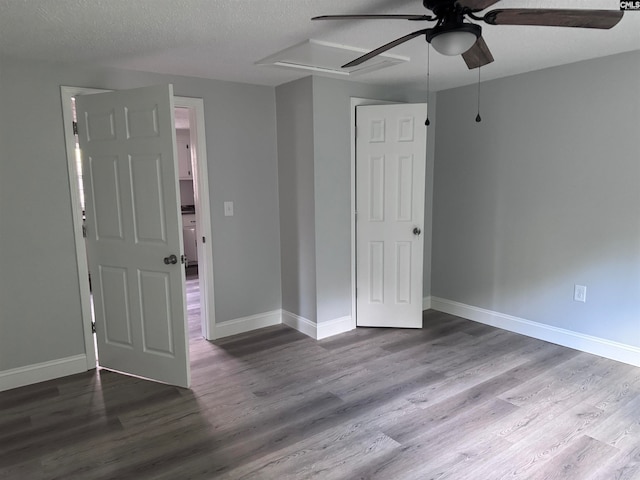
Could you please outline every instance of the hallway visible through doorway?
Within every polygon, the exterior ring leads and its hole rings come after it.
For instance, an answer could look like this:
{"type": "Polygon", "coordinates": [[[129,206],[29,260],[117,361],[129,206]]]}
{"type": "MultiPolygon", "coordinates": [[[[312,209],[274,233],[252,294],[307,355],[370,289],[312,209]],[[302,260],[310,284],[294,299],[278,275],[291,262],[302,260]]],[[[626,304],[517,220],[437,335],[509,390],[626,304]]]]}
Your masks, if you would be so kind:
{"type": "Polygon", "coordinates": [[[198,339],[202,339],[201,316],[200,297],[200,290],[198,272],[198,265],[186,267],[186,282],[185,286],[186,290],[187,318],[189,340],[191,341],[198,339]]]}

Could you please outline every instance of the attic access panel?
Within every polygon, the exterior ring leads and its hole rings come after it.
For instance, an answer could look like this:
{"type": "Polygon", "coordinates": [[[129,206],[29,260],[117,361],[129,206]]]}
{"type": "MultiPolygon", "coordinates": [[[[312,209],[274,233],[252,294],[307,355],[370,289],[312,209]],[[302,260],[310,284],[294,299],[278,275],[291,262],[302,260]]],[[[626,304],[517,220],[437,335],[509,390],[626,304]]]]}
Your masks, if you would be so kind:
{"type": "Polygon", "coordinates": [[[309,39],[258,61],[254,64],[262,66],[270,66],[298,70],[304,70],[314,73],[336,75],[344,77],[353,76],[367,72],[378,70],[409,61],[408,57],[389,54],[379,55],[357,66],[344,69],[340,67],[369,50],[344,45],[309,39]]]}

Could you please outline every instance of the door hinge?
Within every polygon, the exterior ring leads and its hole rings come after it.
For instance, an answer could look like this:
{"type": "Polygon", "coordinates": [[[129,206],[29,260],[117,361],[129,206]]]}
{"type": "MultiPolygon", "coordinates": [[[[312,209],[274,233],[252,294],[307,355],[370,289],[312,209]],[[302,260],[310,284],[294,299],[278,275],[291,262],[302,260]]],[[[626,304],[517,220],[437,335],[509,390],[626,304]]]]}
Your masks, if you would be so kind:
{"type": "Polygon", "coordinates": [[[96,333],[96,326],[95,322],[92,322],[91,325],[92,333],[96,333]]]}
{"type": "Polygon", "coordinates": [[[83,225],[82,228],[82,236],[85,238],[87,238],[88,234],[87,233],[87,229],[86,225],[83,225]]]}
{"type": "Polygon", "coordinates": [[[206,243],[206,240],[204,236],[202,238],[202,242],[203,244],[206,243]]]}
{"type": "Polygon", "coordinates": [[[73,133],[74,135],[78,135],[78,123],[75,121],[72,122],[73,129],[73,133]]]}

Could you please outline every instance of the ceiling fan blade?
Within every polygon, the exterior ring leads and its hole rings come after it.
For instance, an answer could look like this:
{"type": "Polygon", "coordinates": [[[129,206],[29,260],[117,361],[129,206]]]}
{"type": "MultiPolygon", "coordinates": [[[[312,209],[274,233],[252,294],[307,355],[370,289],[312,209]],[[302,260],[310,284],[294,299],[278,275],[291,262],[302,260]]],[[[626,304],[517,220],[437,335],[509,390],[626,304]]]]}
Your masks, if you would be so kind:
{"type": "Polygon", "coordinates": [[[474,12],[483,10],[495,4],[501,0],[457,0],[458,5],[468,8],[474,12]]]}
{"type": "Polygon", "coordinates": [[[380,47],[366,54],[361,56],[350,62],[342,66],[342,68],[347,68],[359,65],[364,62],[386,51],[411,39],[416,37],[427,33],[429,29],[422,29],[399,38],[380,47]]]}
{"type": "Polygon", "coordinates": [[[523,25],[546,26],[610,29],[619,22],[623,15],[623,11],[605,10],[548,9],[499,9],[488,12],[483,18],[485,22],[494,25],[523,25]]]}
{"type": "Polygon", "coordinates": [[[310,20],[343,20],[360,19],[364,20],[371,19],[400,19],[416,21],[429,20],[435,20],[435,17],[425,15],[405,14],[407,15],[399,14],[364,14],[362,15],[326,15],[314,17],[310,20]]]}
{"type": "Polygon", "coordinates": [[[488,64],[494,61],[494,59],[483,37],[479,37],[474,45],[469,50],[462,54],[462,56],[469,69],[474,69],[488,64]]]}

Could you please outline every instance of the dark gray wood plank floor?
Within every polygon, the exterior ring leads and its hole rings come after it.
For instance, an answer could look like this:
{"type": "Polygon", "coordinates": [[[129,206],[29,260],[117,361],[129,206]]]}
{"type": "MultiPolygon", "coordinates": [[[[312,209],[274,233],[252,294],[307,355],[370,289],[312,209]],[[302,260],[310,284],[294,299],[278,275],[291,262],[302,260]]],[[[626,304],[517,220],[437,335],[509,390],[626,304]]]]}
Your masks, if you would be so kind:
{"type": "Polygon", "coordinates": [[[433,311],[425,312],[423,330],[360,329],[318,342],[282,325],[213,342],[201,339],[197,280],[188,280],[193,388],[186,390],[99,370],[0,393],[0,479],[385,479],[453,479],[457,480],[530,479],[640,479],[640,369],[433,311]]]}

